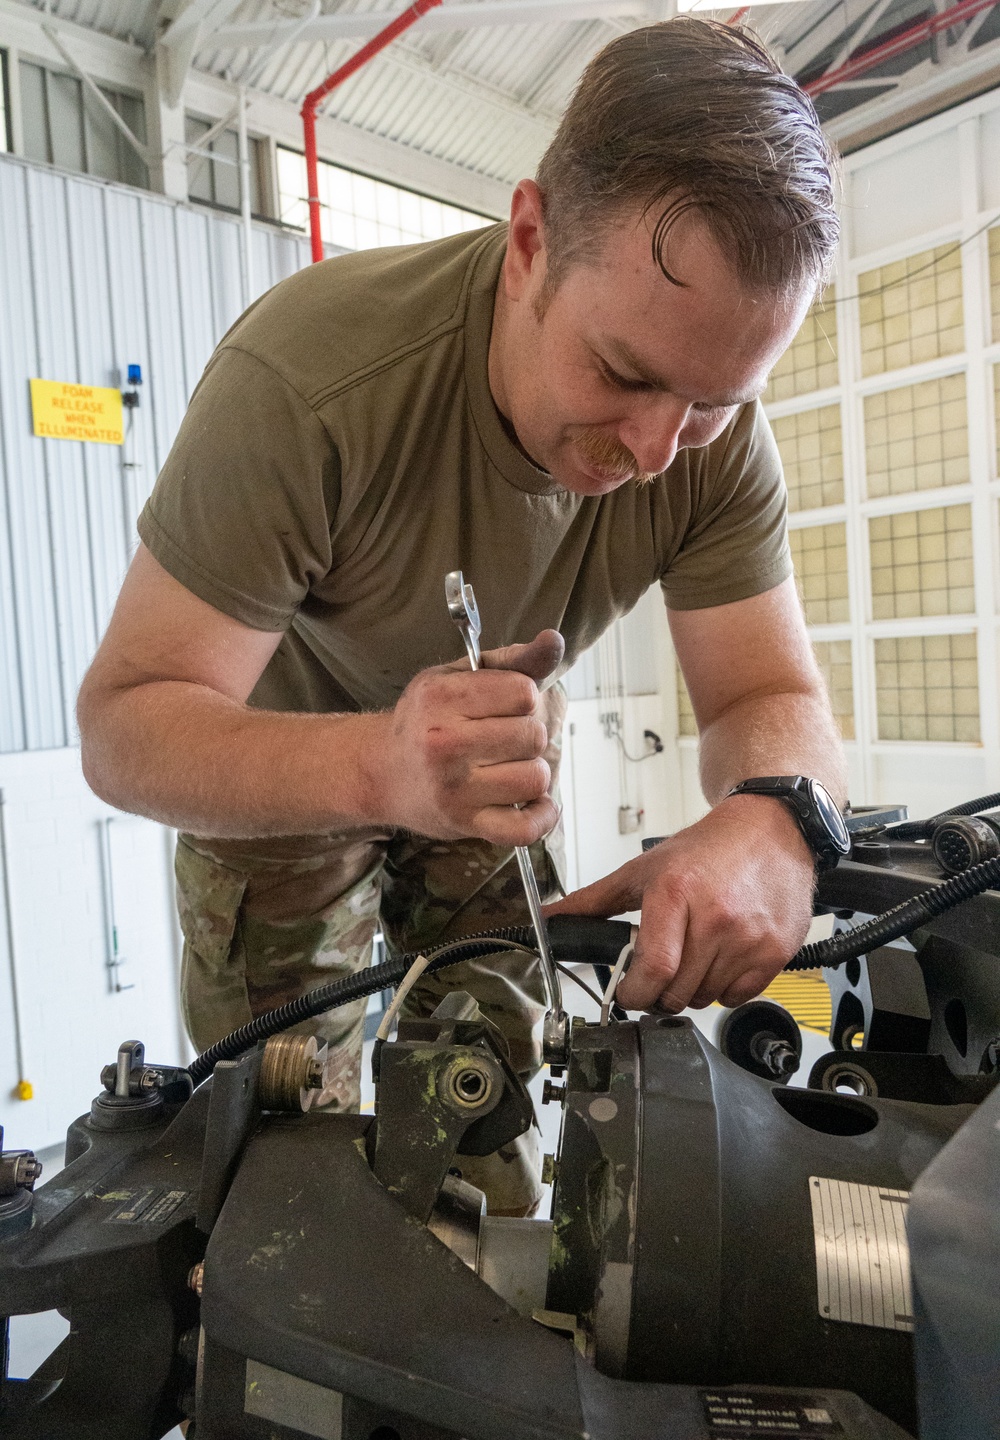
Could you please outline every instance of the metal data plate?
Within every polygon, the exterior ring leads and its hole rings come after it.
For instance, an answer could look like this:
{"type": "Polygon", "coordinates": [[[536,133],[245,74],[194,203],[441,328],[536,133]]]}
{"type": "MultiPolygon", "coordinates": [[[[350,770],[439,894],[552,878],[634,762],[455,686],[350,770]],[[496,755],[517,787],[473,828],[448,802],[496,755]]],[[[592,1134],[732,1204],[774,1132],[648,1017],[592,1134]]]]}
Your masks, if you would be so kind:
{"type": "Polygon", "coordinates": [[[902,1331],[913,1331],[913,1308],[908,1241],[906,1227],[909,1192],[818,1177],[809,1177],[817,1274],[818,1308],[822,1318],[902,1331]]]}
{"type": "Polygon", "coordinates": [[[341,1440],[343,1427],[343,1398],[340,1393],[258,1362],[248,1359],[246,1364],[245,1413],[284,1426],[290,1427],[317,1440],[341,1440]]]}

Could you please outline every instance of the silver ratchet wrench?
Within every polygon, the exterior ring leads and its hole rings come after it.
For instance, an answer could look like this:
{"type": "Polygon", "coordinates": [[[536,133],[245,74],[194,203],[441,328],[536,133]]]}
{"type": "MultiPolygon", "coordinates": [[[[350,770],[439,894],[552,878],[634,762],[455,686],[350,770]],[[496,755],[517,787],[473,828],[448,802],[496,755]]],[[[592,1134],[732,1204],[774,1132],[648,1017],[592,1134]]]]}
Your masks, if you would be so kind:
{"type": "MultiPolygon", "coordinates": [[[[537,882],[527,847],[515,847],[515,854],[541,961],[548,1005],[543,1036],[545,1059],[557,1065],[565,1058],[568,1034],[568,1021],[562,1006],[561,984],[549,947],[537,882]]],[[[450,617],[461,631],[472,671],[481,669],[481,621],[472,585],[465,582],[463,572],[459,570],[448,573],[445,578],[445,592],[450,617]]]]}

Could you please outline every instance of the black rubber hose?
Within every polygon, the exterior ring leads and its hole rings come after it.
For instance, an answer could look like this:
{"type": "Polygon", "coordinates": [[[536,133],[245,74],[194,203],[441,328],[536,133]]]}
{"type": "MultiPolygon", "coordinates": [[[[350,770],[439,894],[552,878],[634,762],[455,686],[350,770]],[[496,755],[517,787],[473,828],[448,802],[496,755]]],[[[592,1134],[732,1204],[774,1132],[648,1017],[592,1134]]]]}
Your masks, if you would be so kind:
{"type": "Polygon", "coordinates": [[[895,840],[913,840],[930,838],[934,827],[943,820],[950,817],[970,816],[984,810],[1000,806],[1000,791],[954,806],[927,819],[919,821],[904,821],[888,826],[885,832],[887,838],[895,840]]]}
{"type": "MultiPolygon", "coordinates": [[[[219,1061],[233,1059],[253,1047],[259,1040],[266,1039],[296,1024],[356,1000],[398,985],[416,958],[416,954],[405,955],[315,989],[282,1006],[261,1015],[223,1038],[198,1056],[188,1068],[194,1088],[207,1079],[219,1061]]],[[[533,947],[534,933],[530,926],[506,928],[463,940],[448,942],[430,953],[427,973],[492,953],[497,940],[507,940],[529,948],[533,947]]]]}
{"type": "Polygon", "coordinates": [[[793,971],[826,967],[835,968],[876,948],[909,933],[929,920],[989,889],[1000,885],[1000,857],[994,857],[959,873],[943,883],[929,888],[900,905],[855,928],[802,947],[784,969],[793,971]]]}
{"type": "MultiPolygon", "coordinates": [[[[196,1058],[188,1070],[195,1088],[209,1077],[217,1062],[236,1058],[260,1041],[303,1021],[399,984],[418,955],[411,953],[315,989],[278,1008],[261,1015],[239,1029],[227,1035],[196,1058]]],[[[546,927],[553,958],[589,963],[615,961],[631,937],[630,922],[558,914],[547,921],[546,927]]],[[[497,941],[506,941],[534,951],[535,935],[531,926],[513,926],[448,941],[428,952],[428,973],[471,959],[494,953],[497,941]]]]}

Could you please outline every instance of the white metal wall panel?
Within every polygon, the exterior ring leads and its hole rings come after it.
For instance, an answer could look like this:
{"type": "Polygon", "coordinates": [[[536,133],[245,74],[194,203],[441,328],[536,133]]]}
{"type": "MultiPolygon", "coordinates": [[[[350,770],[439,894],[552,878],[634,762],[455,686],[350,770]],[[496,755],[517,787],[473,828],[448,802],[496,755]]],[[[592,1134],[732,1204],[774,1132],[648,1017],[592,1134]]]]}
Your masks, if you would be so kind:
{"type": "MultiPolygon", "coordinates": [[[[237,219],[168,202],[161,197],[62,173],[5,155],[0,156],[0,740],[0,753],[61,747],[75,743],[73,713],[76,691],[112,608],[134,544],[136,516],[173,441],[189,398],[215,345],[243,309],[242,234],[237,219]],[[28,381],[33,377],[124,387],[129,363],[143,366],[140,409],[128,416],[125,447],[42,440],[32,436],[28,381]]],[[[256,226],[253,240],[256,295],[309,262],[306,241],[256,226]]]]}
{"type": "Polygon", "coordinates": [[[3,363],[6,496],[11,532],[11,571],[15,587],[20,666],[19,683],[24,715],[23,749],[48,748],[66,743],[60,685],[60,657],[57,631],[45,458],[42,445],[31,439],[28,380],[41,372],[36,315],[36,275],[31,251],[38,228],[45,223],[44,196],[30,193],[28,170],[16,178],[13,194],[4,194],[0,243],[4,248],[4,300],[10,325],[0,325],[5,338],[3,363]]]}
{"type": "MultiPolygon", "coordinates": [[[[0,165],[0,271],[11,282],[0,286],[0,464],[3,476],[20,475],[25,439],[25,395],[14,374],[22,366],[31,325],[25,308],[30,306],[30,293],[18,282],[23,269],[23,256],[27,249],[27,228],[20,174],[0,165]]],[[[6,483],[0,493],[0,706],[0,751],[22,750],[26,745],[25,691],[21,680],[22,637],[19,612],[20,589],[16,582],[15,555],[20,563],[23,548],[17,543],[16,506],[6,483]]]]}
{"type": "MultiPolygon", "coordinates": [[[[90,185],[82,189],[75,204],[68,207],[70,262],[79,375],[96,377],[102,385],[115,386],[121,382],[116,359],[114,294],[121,280],[110,264],[106,191],[90,185]]],[[[109,612],[125,564],[126,532],[122,458],[113,446],[91,445],[75,447],[81,450],[85,477],[89,554],[83,555],[77,543],[73,548],[89,597],[88,632],[81,647],[75,647],[67,673],[67,701],[71,706],[83,672],[95,648],[100,624],[109,612]]]]}
{"type": "Polygon", "coordinates": [[[243,311],[243,290],[241,260],[242,237],[237,226],[233,224],[217,224],[212,226],[210,236],[210,257],[215,333],[220,337],[226,333],[243,311]]]}
{"type": "Polygon", "coordinates": [[[211,220],[207,214],[178,208],[174,213],[178,268],[185,281],[178,289],[179,317],[184,356],[184,382],[182,392],[182,404],[192,394],[212,352],[216,341],[211,291],[211,271],[208,232],[211,220]]]}
{"type": "MultiPolygon", "coordinates": [[[[122,456],[123,530],[124,553],[130,554],[135,542],[135,522],[158,469],[155,426],[156,390],[151,381],[146,282],[142,250],[142,198],[137,192],[104,186],[110,304],[112,319],[112,352],[125,377],[128,363],[141,364],[144,381],[141,407],[130,428],[126,453],[122,456]]],[[[117,581],[111,576],[112,589],[107,609],[117,592],[117,581]]]]}

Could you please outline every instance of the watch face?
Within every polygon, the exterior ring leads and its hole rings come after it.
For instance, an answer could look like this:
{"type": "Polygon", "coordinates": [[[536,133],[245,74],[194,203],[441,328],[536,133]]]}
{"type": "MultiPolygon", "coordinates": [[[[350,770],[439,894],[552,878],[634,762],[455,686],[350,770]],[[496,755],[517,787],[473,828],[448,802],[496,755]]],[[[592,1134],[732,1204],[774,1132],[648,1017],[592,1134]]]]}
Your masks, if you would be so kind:
{"type": "Polygon", "coordinates": [[[823,785],[812,779],[809,783],[813,801],[817,811],[830,836],[831,841],[841,854],[847,855],[851,848],[851,840],[843,817],[839,808],[823,785]]]}

